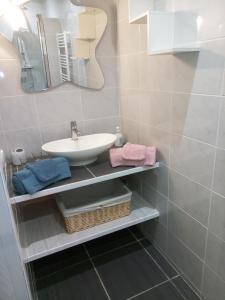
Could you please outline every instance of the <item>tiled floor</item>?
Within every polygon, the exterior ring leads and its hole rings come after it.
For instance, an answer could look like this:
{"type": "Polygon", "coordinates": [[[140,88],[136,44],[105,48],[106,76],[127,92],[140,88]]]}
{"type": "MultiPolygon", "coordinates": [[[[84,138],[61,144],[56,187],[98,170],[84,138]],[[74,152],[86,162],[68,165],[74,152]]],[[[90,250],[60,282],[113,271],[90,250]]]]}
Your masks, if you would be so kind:
{"type": "Polygon", "coordinates": [[[178,273],[154,247],[140,234],[135,227],[130,230],[124,230],[90,242],[82,246],[75,247],[70,249],[39,260],[33,263],[35,274],[37,279],[38,297],[39,300],[107,300],[124,300],[128,299],[143,300],[197,300],[199,299],[187,285],[178,273]]]}

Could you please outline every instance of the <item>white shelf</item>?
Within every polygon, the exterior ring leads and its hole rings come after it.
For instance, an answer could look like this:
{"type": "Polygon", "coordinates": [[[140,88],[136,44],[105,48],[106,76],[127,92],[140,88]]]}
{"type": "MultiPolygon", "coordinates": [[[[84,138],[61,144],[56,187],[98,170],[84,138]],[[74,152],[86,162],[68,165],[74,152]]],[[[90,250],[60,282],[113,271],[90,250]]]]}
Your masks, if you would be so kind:
{"type": "Polygon", "coordinates": [[[147,24],[147,51],[149,55],[167,54],[171,54],[189,52],[196,52],[200,51],[198,40],[198,14],[193,12],[181,11],[153,11],[152,1],[142,0],[129,0],[129,22],[132,24],[147,24]]]}
{"type": "Polygon", "coordinates": [[[148,19],[149,11],[146,11],[146,12],[136,16],[135,18],[129,19],[129,23],[132,24],[146,24],[148,23],[148,19]]]}
{"type": "Polygon", "coordinates": [[[134,22],[134,24],[137,20],[137,23],[140,22],[139,24],[143,22],[144,22],[147,23],[147,18],[146,21],[142,20],[142,18],[146,18],[146,11],[153,10],[154,4],[153,5],[153,0],[129,0],[129,18],[130,22],[134,22]]]}
{"type": "Polygon", "coordinates": [[[167,49],[155,51],[151,51],[151,55],[156,55],[169,54],[180,53],[193,52],[200,51],[200,47],[179,47],[175,48],[167,49]]]}
{"type": "Polygon", "coordinates": [[[32,205],[26,206],[24,208],[29,210],[22,213],[25,219],[20,225],[19,231],[22,253],[24,262],[27,263],[46,256],[83,243],[125,228],[159,217],[159,212],[151,206],[137,194],[133,192],[132,206],[133,204],[132,212],[129,216],[110,222],[73,234],[66,233],[60,216],[55,206],[55,202],[51,203],[44,202],[38,206],[40,210],[32,208],[32,205]]]}
{"type": "Polygon", "coordinates": [[[32,195],[27,194],[25,195],[14,195],[13,188],[11,181],[12,175],[14,171],[13,169],[9,168],[8,175],[8,186],[10,201],[13,204],[31,200],[38,198],[47,196],[62,192],[101,182],[122,177],[125,176],[142,172],[154,169],[159,167],[158,161],[154,166],[134,167],[122,167],[112,168],[109,162],[107,161],[105,162],[96,163],[92,165],[84,167],[79,167],[71,168],[72,177],[52,185],[45,189],[32,195]]]}

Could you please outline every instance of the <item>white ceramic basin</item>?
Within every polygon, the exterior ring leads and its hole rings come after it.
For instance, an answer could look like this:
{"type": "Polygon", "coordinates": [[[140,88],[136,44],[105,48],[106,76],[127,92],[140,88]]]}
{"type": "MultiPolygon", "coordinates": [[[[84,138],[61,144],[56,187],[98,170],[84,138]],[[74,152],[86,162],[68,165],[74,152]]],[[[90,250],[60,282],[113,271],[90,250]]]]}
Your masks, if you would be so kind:
{"type": "Polygon", "coordinates": [[[42,148],[45,152],[53,156],[63,156],[69,160],[71,166],[77,166],[86,165],[92,163],[97,160],[98,155],[104,152],[112,146],[116,140],[116,136],[112,134],[103,133],[101,134],[96,134],[84,136],[80,136],[77,141],[73,141],[71,138],[53,141],[43,145],[42,148]]]}

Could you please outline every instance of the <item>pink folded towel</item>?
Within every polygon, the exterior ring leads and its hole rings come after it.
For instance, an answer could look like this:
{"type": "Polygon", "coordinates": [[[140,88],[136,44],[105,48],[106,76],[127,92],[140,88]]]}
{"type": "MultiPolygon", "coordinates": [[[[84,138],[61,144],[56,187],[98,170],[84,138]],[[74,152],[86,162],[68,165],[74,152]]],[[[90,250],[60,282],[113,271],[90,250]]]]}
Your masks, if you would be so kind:
{"type": "Polygon", "coordinates": [[[131,160],[125,159],[123,158],[124,152],[124,148],[110,149],[110,160],[112,167],[125,166],[132,166],[136,167],[141,166],[154,165],[156,162],[156,148],[154,147],[145,147],[145,158],[142,160],[135,160],[129,159],[131,160]]]}
{"type": "Polygon", "coordinates": [[[145,159],[146,157],[146,146],[142,145],[128,143],[124,145],[123,150],[123,154],[122,152],[123,159],[127,160],[131,160],[140,161],[145,159]]]}

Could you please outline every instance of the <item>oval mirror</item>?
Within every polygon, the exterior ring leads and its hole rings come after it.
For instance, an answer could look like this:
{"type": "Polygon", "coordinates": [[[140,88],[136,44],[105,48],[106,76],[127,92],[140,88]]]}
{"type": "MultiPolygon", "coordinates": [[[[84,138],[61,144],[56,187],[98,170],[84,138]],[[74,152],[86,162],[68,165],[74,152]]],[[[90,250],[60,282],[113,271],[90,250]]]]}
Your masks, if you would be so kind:
{"type": "Polygon", "coordinates": [[[104,78],[102,72],[95,55],[96,48],[104,33],[107,23],[107,15],[103,10],[96,8],[74,5],[68,0],[0,0],[0,32],[17,48],[21,61],[21,84],[24,91],[32,93],[41,91],[56,87],[65,82],[70,82],[80,86],[95,89],[101,89],[104,85],[104,78]]]}

